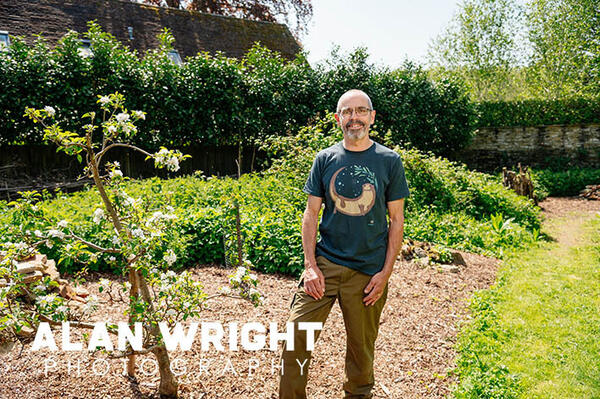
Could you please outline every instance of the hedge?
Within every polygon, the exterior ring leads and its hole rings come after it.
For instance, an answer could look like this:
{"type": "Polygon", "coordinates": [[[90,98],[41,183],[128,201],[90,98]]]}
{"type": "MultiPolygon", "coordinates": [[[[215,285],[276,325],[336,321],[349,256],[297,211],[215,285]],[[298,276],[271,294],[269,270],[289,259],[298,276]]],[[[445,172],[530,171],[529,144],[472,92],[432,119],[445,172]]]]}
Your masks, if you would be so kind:
{"type": "Polygon", "coordinates": [[[159,146],[212,145],[242,144],[250,147],[267,136],[292,134],[318,114],[335,110],[338,96],[350,88],[364,89],[371,95],[377,112],[376,127],[390,136],[396,143],[444,154],[465,145],[474,131],[475,112],[460,86],[449,82],[432,83],[420,68],[409,64],[396,71],[370,64],[365,49],[359,49],[345,57],[337,56],[313,69],[301,53],[292,62],[257,44],[241,60],[203,53],[187,58],[181,66],[174,65],[166,55],[174,40],[166,31],[160,38],[161,47],[140,56],[100,29],[98,25],[91,23],[85,36],[91,40],[93,56],[84,58],[78,54],[78,34],[70,32],[53,49],[41,38],[31,45],[18,38],[12,40],[9,52],[0,53],[0,144],[41,143],[43,134],[22,116],[26,106],[40,108],[50,104],[56,109],[58,119],[65,128],[78,129],[80,112],[96,109],[96,96],[120,91],[127,99],[127,108],[147,111],[147,119],[140,124],[136,141],[151,149],[159,146]]]}
{"type": "Polygon", "coordinates": [[[600,123],[600,98],[590,98],[581,97],[557,100],[544,100],[540,99],[506,102],[483,102],[476,105],[478,115],[477,127],[500,127],[523,126],[532,126],[562,124],[577,124],[600,123]]]}

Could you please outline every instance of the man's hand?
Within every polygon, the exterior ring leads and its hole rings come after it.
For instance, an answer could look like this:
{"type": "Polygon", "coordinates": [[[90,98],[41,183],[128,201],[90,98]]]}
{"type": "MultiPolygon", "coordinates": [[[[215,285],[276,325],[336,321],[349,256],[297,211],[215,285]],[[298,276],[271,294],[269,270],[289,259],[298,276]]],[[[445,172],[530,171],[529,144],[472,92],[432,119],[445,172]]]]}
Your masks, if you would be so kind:
{"type": "Polygon", "coordinates": [[[373,275],[367,286],[365,287],[364,292],[367,296],[363,299],[363,303],[367,306],[371,306],[375,304],[379,300],[383,294],[386,285],[389,279],[390,274],[382,271],[373,275]]]}
{"type": "Polygon", "coordinates": [[[312,265],[307,264],[305,268],[304,277],[304,291],[316,300],[322,299],[325,291],[325,282],[324,275],[316,264],[312,265]]]}

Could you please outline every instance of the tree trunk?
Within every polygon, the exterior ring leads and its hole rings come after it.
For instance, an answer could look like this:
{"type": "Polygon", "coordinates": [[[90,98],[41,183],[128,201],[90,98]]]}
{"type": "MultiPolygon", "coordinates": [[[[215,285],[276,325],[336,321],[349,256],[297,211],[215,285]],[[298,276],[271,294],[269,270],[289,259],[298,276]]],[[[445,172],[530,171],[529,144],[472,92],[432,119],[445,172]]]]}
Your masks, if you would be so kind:
{"type": "MultiPolygon", "coordinates": [[[[138,298],[139,292],[138,283],[136,278],[137,276],[136,270],[130,264],[129,269],[129,282],[131,285],[130,293],[130,297],[138,298]]],[[[136,359],[135,354],[128,356],[127,372],[130,377],[135,377],[135,368],[136,364],[135,363],[136,359]]],[[[135,321],[132,315],[130,314],[128,319],[130,327],[133,326],[135,321]]]]}
{"type": "MultiPolygon", "coordinates": [[[[155,349],[153,351],[158,361],[160,374],[160,380],[159,393],[161,398],[177,398],[178,383],[176,378],[170,368],[170,361],[168,353],[163,343],[155,349]]],[[[152,299],[150,293],[147,283],[137,270],[133,273],[135,273],[139,289],[139,293],[144,301],[148,303],[152,312],[154,311],[154,307],[152,303],[152,299]]],[[[159,327],[155,324],[150,324],[148,328],[150,334],[158,340],[160,333],[159,327]]]]}
{"type": "Polygon", "coordinates": [[[170,361],[167,350],[163,344],[153,351],[158,361],[160,374],[160,380],[159,391],[160,397],[166,399],[177,398],[178,392],[178,383],[176,378],[172,372],[170,366],[170,361]]]}

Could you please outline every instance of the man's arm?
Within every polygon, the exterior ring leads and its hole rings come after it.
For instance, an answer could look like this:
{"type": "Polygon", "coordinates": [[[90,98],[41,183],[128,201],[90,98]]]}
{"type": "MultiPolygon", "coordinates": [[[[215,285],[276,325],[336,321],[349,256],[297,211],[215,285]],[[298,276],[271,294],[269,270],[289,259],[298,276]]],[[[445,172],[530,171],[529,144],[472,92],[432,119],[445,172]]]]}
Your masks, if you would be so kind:
{"type": "Polygon", "coordinates": [[[387,203],[390,219],[390,223],[388,233],[388,240],[386,256],[382,271],[373,276],[364,291],[367,295],[363,300],[366,306],[373,305],[381,296],[392,272],[398,253],[401,248],[403,240],[404,215],[403,211],[404,205],[404,198],[393,201],[387,203]]]}
{"type": "Polygon", "coordinates": [[[315,299],[319,299],[323,296],[325,289],[325,283],[323,274],[317,265],[315,252],[318,222],[318,217],[323,199],[312,195],[308,195],[307,205],[304,214],[302,222],[302,243],[304,251],[304,263],[305,267],[304,276],[304,289],[306,293],[315,299]]]}

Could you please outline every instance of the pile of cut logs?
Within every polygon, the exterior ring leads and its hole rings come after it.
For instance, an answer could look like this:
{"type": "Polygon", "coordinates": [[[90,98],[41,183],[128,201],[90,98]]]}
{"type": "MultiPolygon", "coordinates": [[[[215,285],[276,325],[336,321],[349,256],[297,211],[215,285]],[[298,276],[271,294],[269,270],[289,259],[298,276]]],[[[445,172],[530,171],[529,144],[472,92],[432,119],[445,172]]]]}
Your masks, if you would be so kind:
{"type": "MultiPolygon", "coordinates": [[[[67,280],[61,278],[54,260],[48,260],[46,255],[36,254],[18,261],[15,270],[23,276],[23,283],[33,283],[42,280],[46,275],[58,283],[57,294],[70,301],[68,305],[73,305],[77,306],[86,302],[85,298],[89,296],[89,292],[82,287],[72,287],[67,280]]],[[[5,279],[0,279],[0,287],[7,286],[10,282],[5,279]]]]}
{"type": "Polygon", "coordinates": [[[587,185],[584,190],[581,191],[579,195],[580,197],[585,198],[591,200],[600,200],[600,184],[596,185],[587,185]]]}

